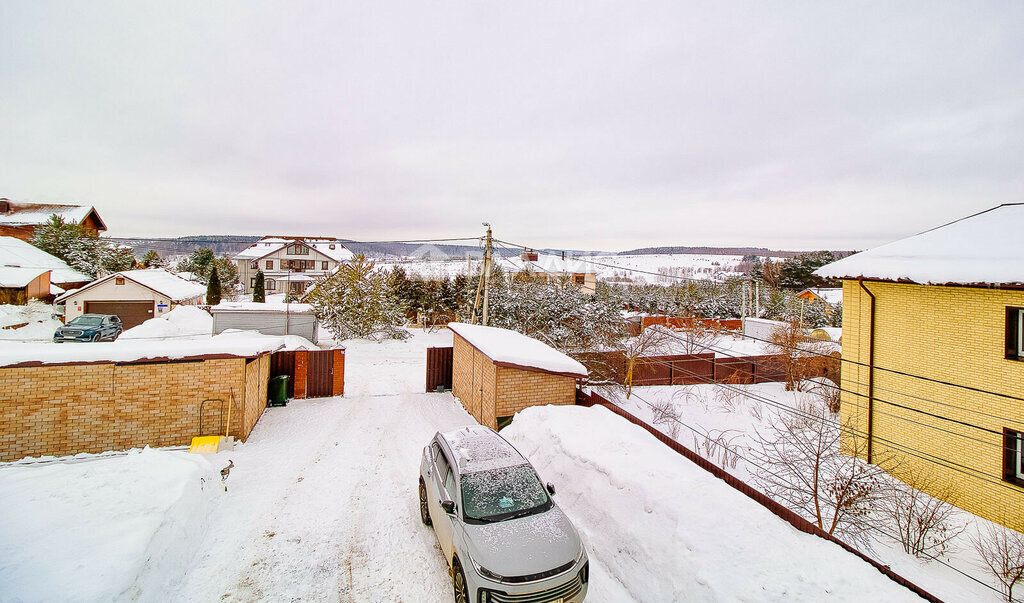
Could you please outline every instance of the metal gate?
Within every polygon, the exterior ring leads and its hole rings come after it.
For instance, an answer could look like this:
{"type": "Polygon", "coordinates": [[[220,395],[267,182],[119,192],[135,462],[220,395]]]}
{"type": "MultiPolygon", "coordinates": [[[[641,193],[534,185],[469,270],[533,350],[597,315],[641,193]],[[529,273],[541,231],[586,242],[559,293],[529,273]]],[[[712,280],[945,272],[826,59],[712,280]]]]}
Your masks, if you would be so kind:
{"type": "Polygon", "coordinates": [[[307,397],[329,397],[334,395],[333,390],[334,373],[333,350],[308,351],[307,384],[307,397]]]}
{"type": "Polygon", "coordinates": [[[271,360],[270,377],[285,375],[289,376],[287,391],[287,398],[294,398],[295,382],[295,351],[279,351],[271,354],[271,360]]]}
{"type": "Polygon", "coordinates": [[[451,389],[453,384],[453,347],[432,347],[427,349],[426,384],[426,391],[429,392],[437,391],[438,387],[442,387],[445,389],[451,389]]]}

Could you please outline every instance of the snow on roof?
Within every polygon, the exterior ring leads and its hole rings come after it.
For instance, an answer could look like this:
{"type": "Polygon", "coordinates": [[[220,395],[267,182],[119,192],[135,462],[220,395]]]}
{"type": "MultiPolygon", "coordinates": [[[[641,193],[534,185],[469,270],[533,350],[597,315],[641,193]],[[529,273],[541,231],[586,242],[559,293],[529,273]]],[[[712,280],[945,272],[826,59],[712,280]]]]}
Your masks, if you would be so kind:
{"type": "Polygon", "coordinates": [[[575,274],[596,273],[597,269],[594,265],[580,261],[547,255],[539,254],[537,261],[525,261],[518,257],[511,257],[501,258],[497,261],[503,261],[515,271],[529,270],[536,273],[559,274],[575,274]]]}
{"type": "Polygon", "coordinates": [[[842,302],[842,288],[808,288],[800,292],[800,294],[807,292],[811,293],[831,305],[835,305],[842,302]]]}
{"type": "MultiPolygon", "coordinates": [[[[0,224],[10,226],[41,225],[48,221],[51,216],[56,214],[62,218],[66,223],[81,224],[94,209],[92,206],[64,204],[20,203],[10,202],[10,211],[6,213],[0,213],[0,224]]],[[[99,219],[101,230],[106,230],[105,226],[99,219]]]]}
{"type": "Polygon", "coordinates": [[[211,307],[211,311],[215,313],[224,312],[275,312],[297,314],[312,314],[312,307],[310,304],[296,303],[282,303],[268,302],[264,303],[256,302],[222,302],[219,304],[211,307]]]}
{"type": "Polygon", "coordinates": [[[51,270],[51,282],[63,283],[86,282],[93,280],[91,276],[80,272],[73,269],[60,259],[38,248],[25,241],[10,236],[0,236],[0,266],[8,266],[28,268],[38,268],[51,270]]]}
{"type": "Polygon", "coordinates": [[[0,287],[17,288],[25,287],[42,274],[47,273],[47,269],[0,266],[0,287]]]}
{"type": "Polygon", "coordinates": [[[565,354],[537,340],[507,329],[460,323],[449,323],[449,328],[483,353],[496,363],[503,363],[526,368],[533,368],[548,372],[586,377],[589,373],[584,366],[565,354]]]}
{"type": "Polygon", "coordinates": [[[922,284],[1024,284],[1024,262],[1020,261],[1017,245],[1024,227],[1024,202],[1002,205],[919,234],[852,255],[815,270],[816,275],[827,278],[868,278],[895,281],[906,281],[922,284]]]}
{"type": "Polygon", "coordinates": [[[66,293],[55,300],[59,302],[118,276],[124,277],[168,297],[172,301],[183,301],[193,299],[205,295],[206,289],[204,285],[183,279],[163,269],[143,269],[139,270],[124,271],[112,274],[88,284],[81,288],[66,293]]]}
{"type": "Polygon", "coordinates": [[[284,348],[287,342],[284,337],[265,335],[250,331],[233,331],[219,334],[206,339],[164,340],[118,340],[111,342],[54,344],[50,342],[40,343],[13,343],[0,346],[0,367],[30,363],[48,364],[130,362],[152,359],[180,359],[216,355],[249,358],[284,348]]]}
{"type": "Polygon", "coordinates": [[[470,425],[459,429],[441,433],[443,437],[448,443],[455,458],[455,464],[466,473],[470,473],[520,465],[526,462],[523,456],[510,444],[489,428],[479,425],[470,425]]]}
{"type": "Polygon", "coordinates": [[[266,237],[233,256],[237,260],[256,260],[278,251],[297,242],[303,243],[335,261],[339,262],[351,259],[354,255],[351,251],[345,248],[343,244],[335,239],[323,238],[302,238],[266,237]]]}

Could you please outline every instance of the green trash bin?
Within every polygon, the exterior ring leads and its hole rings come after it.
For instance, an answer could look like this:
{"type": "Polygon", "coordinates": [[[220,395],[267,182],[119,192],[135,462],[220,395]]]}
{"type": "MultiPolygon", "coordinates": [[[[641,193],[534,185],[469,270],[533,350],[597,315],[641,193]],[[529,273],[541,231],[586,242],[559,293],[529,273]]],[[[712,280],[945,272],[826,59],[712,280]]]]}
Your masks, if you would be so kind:
{"type": "Polygon", "coordinates": [[[283,406],[287,404],[288,396],[288,385],[291,377],[287,375],[280,375],[271,378],[268,387],[268,406],[283,406]]]}

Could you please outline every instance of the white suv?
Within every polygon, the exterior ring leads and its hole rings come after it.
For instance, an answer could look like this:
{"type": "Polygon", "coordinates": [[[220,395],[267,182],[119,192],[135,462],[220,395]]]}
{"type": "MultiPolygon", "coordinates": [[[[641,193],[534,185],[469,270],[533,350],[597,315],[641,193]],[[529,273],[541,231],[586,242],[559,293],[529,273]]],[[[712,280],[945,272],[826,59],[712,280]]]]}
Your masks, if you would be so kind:
{"type": "Polygon", "coordinates": [[[588,558],[576,529],[552,499],[554,488],[550,483],[545,488],[533,467],[512,445],[491,429],[481,426],[472,426],[437,434],[423,452],[419,483],[419,507],[423,524],[433,525],[440,547],[449,563],[456,603],[556,602],[574,603],[583,601],[587,593],[589,573],[588,558]]]}

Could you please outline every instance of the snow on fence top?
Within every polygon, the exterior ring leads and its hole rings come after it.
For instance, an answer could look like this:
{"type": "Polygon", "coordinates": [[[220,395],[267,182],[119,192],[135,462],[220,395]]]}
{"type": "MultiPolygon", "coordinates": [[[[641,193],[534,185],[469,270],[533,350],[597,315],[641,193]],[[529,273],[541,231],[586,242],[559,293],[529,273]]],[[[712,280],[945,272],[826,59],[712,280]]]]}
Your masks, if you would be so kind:
{"type": "Polygon", "coordinates": [[[215,313],[220,312],[246,312],[253,311],[290,313],[293,314],[312,314],[312,305],[302,303],[248,302],[222,302],[217,305],[210,307],[211,311],[215,313]]]}
{"type": "Polygon", "coordinates": [[[1024,284],[1024,263],[1020,262],[1017,244],[1024,226],[1024,202],[1002,205],[919,234],[844,258],[818,269],[814,274],[827,278],[855,278],[859,277],[937,285],[950,284],[1024,284]]]}
{"type": "Polygon", "coordinates": [[[494,362],[526,368],[531,368],[553,373],[586,377],[589,373],[584,366],[572,358],[540,341],[510,330],[462,323],[449,323],[449,328],[479,350],[494,362]]]}
{"type": "Polygon", "coordinates": [[[13,343],[0,347],[0,367],[20,365],[131,362],[151,360],[174,360],[203,357],[228,357],[251,358],[296,344],[297,337],[269,336],[247,331],[224,332],[204,340],[191,339],[178,341],[160,340],[118,340],[107,343],[13,343]]]}

